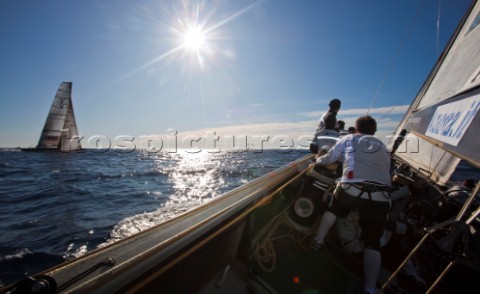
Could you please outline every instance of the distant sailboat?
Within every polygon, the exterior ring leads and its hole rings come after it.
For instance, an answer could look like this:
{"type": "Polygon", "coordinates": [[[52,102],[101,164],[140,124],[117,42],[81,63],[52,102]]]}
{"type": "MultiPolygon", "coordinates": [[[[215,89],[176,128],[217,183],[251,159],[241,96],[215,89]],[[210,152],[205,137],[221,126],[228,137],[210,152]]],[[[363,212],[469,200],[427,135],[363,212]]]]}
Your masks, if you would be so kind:
{"type": "Polygon", "coordinates": [[[59,87],[52,104],[42,132],[37,146],[34,150],[43,151],[58,151],[67,152],[78,151],[82,149],[79,136],[71,99],[72,87],[72,82],[62,82],[59,87]]]}

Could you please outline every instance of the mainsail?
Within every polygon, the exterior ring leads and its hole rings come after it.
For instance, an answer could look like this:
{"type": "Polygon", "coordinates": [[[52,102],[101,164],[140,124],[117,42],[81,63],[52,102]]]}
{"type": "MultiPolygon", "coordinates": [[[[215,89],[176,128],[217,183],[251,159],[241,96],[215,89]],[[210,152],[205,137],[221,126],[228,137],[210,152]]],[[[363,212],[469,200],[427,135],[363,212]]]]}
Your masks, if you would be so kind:
{"type": "Polygon", "coordinates": [[[37,147],[40,150],[55,150],[68,152],[81,150],[80,138],[79,136],[73,109],[71,97],[72,89],[72,82],[62,82],[59,87],[52,104],[47,118],[39,141],[37,147]]]}
{"type": "Polygon", "coordinates": [[[396,155],[432,180],[440,184],[446,184],[460,160],[464,160],[476,167],[480,167],[480,137],[477,132],[480,127],[480,118],[478,114],[480,105],[480,2],[474,1],[428,78],[420,90],[411,106],[396,131],[395,139],[399,137],[402,130],[406,130],[407,134],[397,149],[396,155]]]}

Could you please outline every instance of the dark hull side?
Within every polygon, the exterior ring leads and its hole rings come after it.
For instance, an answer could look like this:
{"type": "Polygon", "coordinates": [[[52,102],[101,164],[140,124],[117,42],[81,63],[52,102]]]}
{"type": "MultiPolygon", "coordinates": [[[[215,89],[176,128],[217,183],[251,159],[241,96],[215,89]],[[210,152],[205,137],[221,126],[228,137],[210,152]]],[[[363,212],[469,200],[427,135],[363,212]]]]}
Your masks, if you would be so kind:
{"type": "Polygon", "coordinates": [[[21,148],[19,149],[23,152],[57,152],[68,153],[85,152],[85,149],[80,149],[76,150],[68,151],[52,148],[21,148]]]}

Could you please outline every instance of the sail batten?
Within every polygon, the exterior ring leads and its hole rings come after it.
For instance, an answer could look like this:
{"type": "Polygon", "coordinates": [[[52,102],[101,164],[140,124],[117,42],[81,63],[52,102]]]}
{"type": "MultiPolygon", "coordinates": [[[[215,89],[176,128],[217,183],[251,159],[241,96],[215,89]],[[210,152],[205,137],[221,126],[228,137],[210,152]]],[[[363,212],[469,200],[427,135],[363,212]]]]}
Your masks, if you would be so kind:
{"type": "Polygon", "coordinates": [[[37,147],[40,150],[55,150],[68,152],[81,150],[80,138],[78,132],[71,98],[72,88],[72,82],[62,82],[58,89],[52,104],[39,140],[37,147]]]}

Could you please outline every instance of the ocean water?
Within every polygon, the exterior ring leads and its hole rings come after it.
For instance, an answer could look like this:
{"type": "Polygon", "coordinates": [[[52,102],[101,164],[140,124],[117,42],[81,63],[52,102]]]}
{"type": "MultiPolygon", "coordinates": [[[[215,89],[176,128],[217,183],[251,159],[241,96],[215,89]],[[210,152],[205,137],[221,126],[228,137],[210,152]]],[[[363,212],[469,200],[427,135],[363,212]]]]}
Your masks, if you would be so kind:
{"type": "MultiPolygon", "coordinates": [[[[288,152],[277,150],[265,150],[261,152],[231,152],[190,154],[184,151],[173,153],[150,153],[137,151],[128,153],[87,151],[83,153],[55,153],[21,152],[17,150],[0,150],[0,285],[7,285],[97,248],[116,241],[167,220],[196,206],[210,200],[247,182],[304,156],[308,151],[292,150],[288,152]]],[[[468,177],[479,180],[479,171],[462,162],[451,179],[455,184],[468,177]]]]}
{"type": "Polygon", "coordinates": [[[261,152],[231,152],[190,154],[184,151],[173,153],[150,153],[137,151],[128,153],[87,151],[83,153],[59,153],[21,152],[17,150],[0,150],[0,285],[7,285],[97,248],[123,238],[164,221],[227,192],[257,177],[267,173],[305,155],[306,151],[292,150],[288,152],[277,150],[265,150],[261,152]]]}

